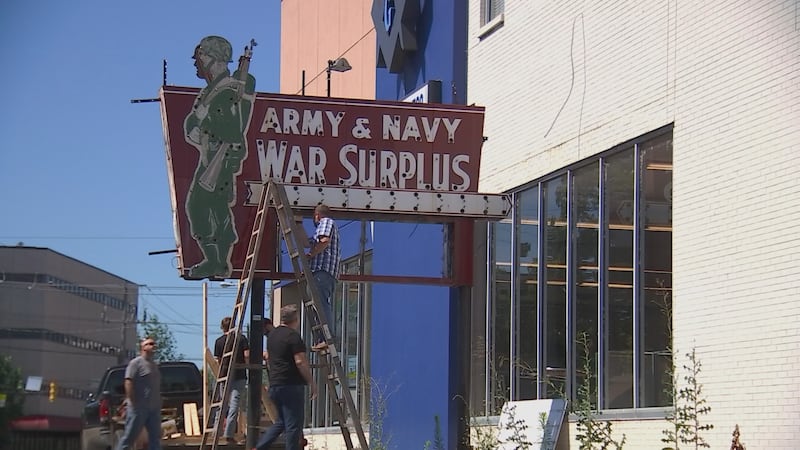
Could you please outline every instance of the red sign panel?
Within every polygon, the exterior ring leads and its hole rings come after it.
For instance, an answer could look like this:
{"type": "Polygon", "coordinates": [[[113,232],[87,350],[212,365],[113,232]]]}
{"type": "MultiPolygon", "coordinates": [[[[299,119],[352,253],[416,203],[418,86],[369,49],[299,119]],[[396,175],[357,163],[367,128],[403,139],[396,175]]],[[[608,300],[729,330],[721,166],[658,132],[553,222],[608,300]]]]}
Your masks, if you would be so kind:
{"type": "MultiPolygon", "coordinates": [[[[272,178],[285,183],[423,191],[477,192],[482,138],[484,109],[480,107],[293,96],[260,93],[251,98],[244,96],[225,102],[219,99],[205,100],[199,97],[199,88],[165,87],[160,94],[175,226],[178,240],[181,273],[185,278],[237,277],[242,266],[255,213],[248,185],[272,178]],[[233,125],[223,123],[239,120],[233,125]]],[[[263,275],[275,269],[275,237],[267,232],[256,270],[263,275]]]]}

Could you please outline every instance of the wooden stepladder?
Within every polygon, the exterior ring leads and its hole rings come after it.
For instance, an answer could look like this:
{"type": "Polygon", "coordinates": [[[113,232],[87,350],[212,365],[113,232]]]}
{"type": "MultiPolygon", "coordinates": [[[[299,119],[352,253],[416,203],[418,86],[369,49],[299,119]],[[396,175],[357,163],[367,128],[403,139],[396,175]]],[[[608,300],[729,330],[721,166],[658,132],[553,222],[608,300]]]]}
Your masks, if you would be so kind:
{"type": "Polygon", "coordinates": [[[228,380],[233,376],[236,364],[236,354],[242,334],[245,311],[250,294],[256,265],[257,256],[260,249],[267,219],[268,189],[262,189],[244,263],[239,282],[235,304],[231,316],[232,321],[230,330],[226,335],[224,348],[212,393],[212,398],[205,414],[204,428],[200,449],[204,450],[210,445],[212,450],[216,450],[224,421],[227,413],[230,392],[228,380]]]}
{"type": "Polygon", "coordinates": [[[334,397],[332,408],[343,436],[347,449],[354,449],[348,422],[356,434],[361,450],[369,448],[360,420],[360,415],[355,406],[336,345],[331,334],[323,306],[327,299],[323,299],[311,272],[304,250],[308,245],[302,225],[296,222],[284,185],[271,181],[268,186],[270,206],[275,207],[282,236],[287,248],[301,295],[307,295],[311,298],[303,301],[305,314],[311,325],[312,335],[325,340],[327,346],[320,354],[320,365],[330,393],[334,397]]]}

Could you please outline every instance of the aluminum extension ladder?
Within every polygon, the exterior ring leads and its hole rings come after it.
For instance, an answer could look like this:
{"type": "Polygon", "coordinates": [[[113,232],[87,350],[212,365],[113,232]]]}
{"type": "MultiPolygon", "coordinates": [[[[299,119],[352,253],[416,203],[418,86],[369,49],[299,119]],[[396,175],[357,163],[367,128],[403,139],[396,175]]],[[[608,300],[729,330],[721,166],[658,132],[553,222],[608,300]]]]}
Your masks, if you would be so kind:
{"type": "Polygon", "coordinates": [[[330,394],[335,397],[332,408],[348,450],[354,449],[348,423],[352,426],[358,439],[361,449],[369,449],[361,423],[359,413],[356,408],[348,386],[342,382],[346,379],[341,360],[324,313],[323,304],[326,300],[322,298],[319,289],[312,275],[304,249],[308,245],[302,225],[294,220],[294,215],[284,185],[270,181],[267,189],[270,193],[270,204],[276,211],[282,235],[288,251],[301,295],[310,295],[310,299],[303,301],[304,309],[311,326],[312,336],[322,337],[328,346],[319,353],[319,364],[330,394]]]}
{"type": "Polygon", "coordinates": [[[241,338],[245,312],[255,271],[257,255],[260,248],[267,217],[266,212],[269,206],[275,208],[283,238],[286,244],[298,285],[303,293],[310,293],[311,299],[303,301],[305,312],[311,322],[312,334],[323,337],[328,347],[320,353],[321,365],[329,392],[335,396],[333,408],[341,429],[346,446],[350,450],[354,448],[348,425],[348,417],[358,439],[361,449],[369,449],[358,413],[348,387],[342,384],[345,374],[324,313],[320,313],[324,301],[313,278],[303,250],[307,244],[302,237],[306,235],[296,221],[283,185],[270,181],[267,185],[263,185],[239,285],[232,315],[231,331],[227,332],[223,354],[213,389],[212,400],[205,413],[204,430],[199,450],[204,450],[210,445],[212,450],[217,450],[221,429],[227,410],[230,391],[227,381],[233,375],[235,368],[235,355],[241,338]]]}
{"type": "Polygon", "coordinates": [[[260,249],[267,219],[268,189],[262,189],[243,267],[238,285],[236,300],[231,317],[232,321],[230,330],[226,335],[224,348],[212,393],[212,400],[205,413],[204,427],[200,450],[205,450],[209,444],[212,450],[217,449],[222,426],[227,415],[228,403],[230,393],[228,381],[234,373],[236,362],[235,357],[242,334],[244,316],[252,285],[258,252],[260,249]]]}

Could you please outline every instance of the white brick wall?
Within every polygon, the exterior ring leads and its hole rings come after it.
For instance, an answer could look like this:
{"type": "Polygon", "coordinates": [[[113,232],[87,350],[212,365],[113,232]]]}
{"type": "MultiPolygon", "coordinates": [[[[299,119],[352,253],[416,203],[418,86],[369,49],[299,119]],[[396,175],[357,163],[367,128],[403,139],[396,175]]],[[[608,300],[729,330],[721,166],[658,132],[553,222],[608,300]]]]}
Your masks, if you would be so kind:
{"type": "MultiPolygon", "coordinates": [[[[704,367],[701,378],[712,411],[707,420],[716,427],[706,435],[714,448],[728,448],[734,424],[739,424],[747,448],[800,449],[800,229],[800,61],[800,30],[797,0],[776,1],[565,1],[506,0],[503,26],[479,40],[478,0],[471,0],[469,40],[469,102],[487,107],[480,191],[503,192],[674,121],[674,254],[675,343],[679,356],[695,347],[704,367]]],[[[660,430],[653,430],[650,443],[625,448],[660,448],[660,430]]]]}

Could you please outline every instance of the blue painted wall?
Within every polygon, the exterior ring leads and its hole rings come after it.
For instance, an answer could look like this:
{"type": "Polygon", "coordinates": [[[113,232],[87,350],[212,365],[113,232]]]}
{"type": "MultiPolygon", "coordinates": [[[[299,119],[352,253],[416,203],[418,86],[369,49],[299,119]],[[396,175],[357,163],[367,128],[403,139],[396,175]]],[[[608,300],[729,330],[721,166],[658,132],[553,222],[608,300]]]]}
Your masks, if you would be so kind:
{"type": "MultiPolygon", "coordinates": [[[[459,365],[454,339],[459,308],[458,290],[445,287],[377,284],[373,287],[371,365],[371,376],[384,392],[388,415],[383,420],[382,427],[392,449],[423,449],[426,441],[434,439],[434,417],[439,416],[445,449],[456,449],[456,428],[458,421],[454,398],[461,374],[454,371],[459,365]]],[[[464,104],[466,99],[466,48],[467,2],[455,0],[421,0],[421,16],[417,28],[418,52],[407,56],[403,73],[394,74],[385,69],[377,69],[376,93],[377,99],[400,100],[430,80],[440,80],[442,84],[442,103],[464,104]]],[[[380,274],[442,276],[443,264],[443,229],[442,225],[395,223],[376,223],[373,259],[374,272],[380,274]]]]}
{"type": "Polygon", "coordinates": [[[419,0],[422,6],[421,15],[417,29],[418,51],[413,55],[407,56],[403,72],[398,74],[389,73],[386,69],[377,69],[376,84],[376,99],[399,100],[431,80],[442,80],[442,103],[465,104],[466,100],[467,10],[467,2],[456,0],[419,0]]]}

